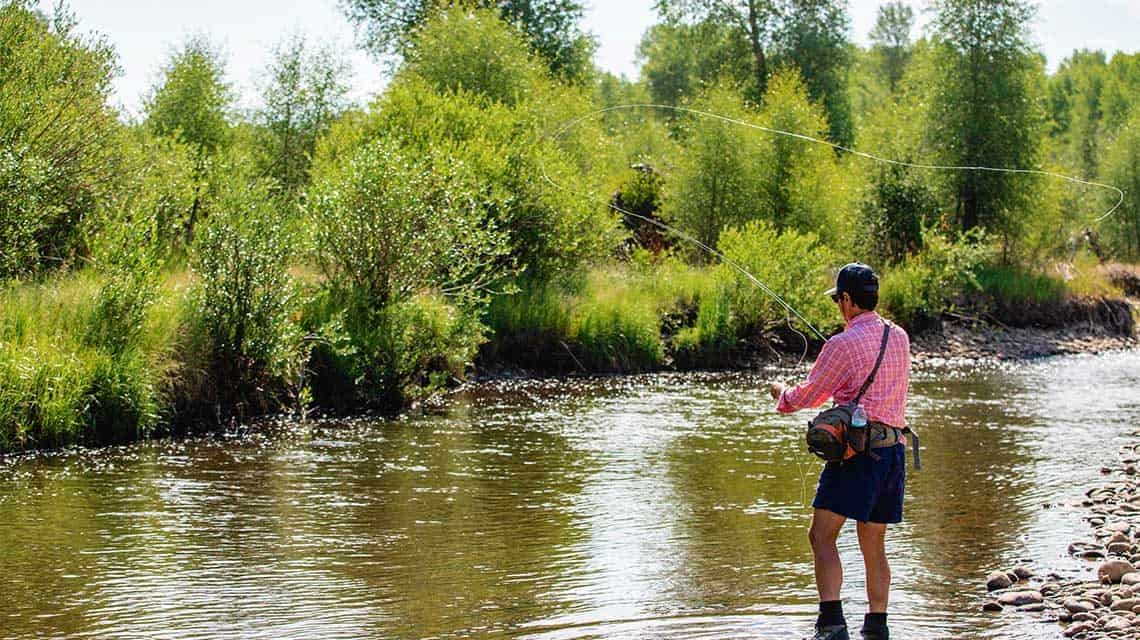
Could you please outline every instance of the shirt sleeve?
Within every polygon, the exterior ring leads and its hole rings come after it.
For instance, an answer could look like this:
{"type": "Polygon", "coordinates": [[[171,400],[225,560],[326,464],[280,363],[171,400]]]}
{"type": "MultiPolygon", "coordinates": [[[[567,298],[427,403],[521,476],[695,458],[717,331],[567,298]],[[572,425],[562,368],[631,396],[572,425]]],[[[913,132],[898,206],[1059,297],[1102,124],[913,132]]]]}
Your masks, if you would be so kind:
{"type": "Polygon", "coordinates": [[[824,345],[806,380],[792,388],[786,390],[780,395],[776,410],[781,413],[790,413],[806,408],[818,407],[825,403],[841,385],[846,369],[842,362],[842,346],[829,340],[824,345]]]}

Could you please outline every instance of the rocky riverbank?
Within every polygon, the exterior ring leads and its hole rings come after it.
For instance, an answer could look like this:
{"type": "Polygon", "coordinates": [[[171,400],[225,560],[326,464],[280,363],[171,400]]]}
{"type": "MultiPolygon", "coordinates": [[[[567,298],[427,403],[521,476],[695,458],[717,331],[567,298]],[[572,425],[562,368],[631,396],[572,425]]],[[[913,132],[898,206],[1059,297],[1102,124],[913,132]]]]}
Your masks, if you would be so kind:
{"type": "Polygon", "coordinates": [[[1102,324],[1084,323],[1061,328],[1011,327],[964,319],[944,323],[941,331],[929,332],[912,337],[912,355],[914,363],[934,363],[965,359],[1020,360],[1059,355],[1082,353],[1095,353],[1140,348],[1140,341],[1135,336],[1119,332],[1102,324]]]}
{"type": "Polygon", "coordinates": [[[1114,480],[1087,490],[1077,506],[1088,510],[1087,520],[1091,528],[1090,539],[1073,541],[1067,549],[1072,556],[1097,564],[1096,580],[1065,578],[1053,572],[1039,578],[1027,566],[993,572],[985,580],[992,597],[982,605],[985,611],[1013,610],[1038,614],[1059,621],[1063,637],[1084,640],[1107,638],[1140,638],[1140,476],[1140,441],[1121,448],[1119,465],[1100,469],[1114,480]]]}

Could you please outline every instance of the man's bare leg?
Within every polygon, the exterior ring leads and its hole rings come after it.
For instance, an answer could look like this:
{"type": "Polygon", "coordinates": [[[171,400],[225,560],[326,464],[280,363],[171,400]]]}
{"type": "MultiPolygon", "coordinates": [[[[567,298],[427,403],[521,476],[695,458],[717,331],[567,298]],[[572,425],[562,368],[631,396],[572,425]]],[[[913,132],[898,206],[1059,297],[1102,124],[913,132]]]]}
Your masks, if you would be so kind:
{"type": "Polygon", "coordinates": [[[886,524],[865,522],[858,522],[856,527],[860,547],[864,561],[866,573],[866,584],[867,594],[871,613],[883,613],[887,612],[891,575],[887,556],[885,550],[885,544],[886,524]]]}
{"type": "Polygon", "coordinates": [[[839,600],[843,577],[843,570],[837,546],[837,537],[847,518],[831,511],[817,508],[814,512],[809,534],[809,539],[813,553],[816,584],[821,602],[839,600]]]}

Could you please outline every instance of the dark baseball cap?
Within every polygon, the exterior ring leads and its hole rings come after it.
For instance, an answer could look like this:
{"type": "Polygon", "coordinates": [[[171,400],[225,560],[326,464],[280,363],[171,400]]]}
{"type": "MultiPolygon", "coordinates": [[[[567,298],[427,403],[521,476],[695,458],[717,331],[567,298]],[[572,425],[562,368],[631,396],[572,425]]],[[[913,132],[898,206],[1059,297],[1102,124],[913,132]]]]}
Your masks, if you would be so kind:
{"type": "Polygon", "coordinates": [[[878,282],[878,277],[870,266],[856,262],[843,266],[836,277],[836,286],[826,291],[825,295],[832,296],[843,291],[849,293],[858,291],[865,292],[877,292],[879,287],[878,282]]]}

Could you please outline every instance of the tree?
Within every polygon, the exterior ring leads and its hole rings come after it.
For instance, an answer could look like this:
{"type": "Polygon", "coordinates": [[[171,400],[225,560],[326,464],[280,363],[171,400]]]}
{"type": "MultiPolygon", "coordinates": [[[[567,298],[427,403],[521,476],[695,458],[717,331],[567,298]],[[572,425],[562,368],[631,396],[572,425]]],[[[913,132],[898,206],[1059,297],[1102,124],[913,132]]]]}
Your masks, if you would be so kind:
{"type": "Polygon", "coordinates": [[[232,108],[235,97],[231,87],[225,80],[224,62],[220,52],[204,37],[193,37],[188,40],[181,49],[172,53],[144,106],[148,126],[159,136],[172,136],[181,142],[195,146],[210,155],[226,142],[228,131],[228,116],[232,108]]]}
{"type": "MultiPolygon", "coordinates": [[[[195,178],[201,183],[208,173],[208,160],[230,140],[228,117],[235,99],[232,89],[224,78],[224,63],[220,53],[206,38],[194,37],[188,40],[181,49],[172,53],[145,103],[146,124],[157,136],[169,136],[193,149],[195,157],[195,178]]],[[[194,226],[201,211],[201,185],[198,186],[185,230],[187,244],[191,241],[194,226]]]]}
{"type": "MultiPolygon", "coordinates": [[[[1043,73],[1042,62],[1031,50],[1029,24],[1035,9],[1023,0],[938,0],[934,25],[936,56],[929,124],[931,145],[939,151],[941,164],[1035,169],[1039,160],[1043,113],[1039,98],[1039,78],[1043,73]]],[[[1032,178],[996,172],[965,171],[948,174],[958,221],[963,232],[980,226],[1001,233],[1008,244],[1015,239],[1019,216],[1023,215],[1035,182],[1032,178]]]]}
{"type": "MultiPolygon", "coordinates": [[[[816,232],[828,242],[845,237],[852,211],[848,189],[831,150],[824,145],[760,131],[714,119],[693,116],[683,124],[683,154],[678,160],[676,170],[666,178],[662,215],[709,246],[716,242],[724,228],[741,226],[752,220],[765,220],[778,231],[789,229],[816,232]]],[[[811,136],[824,136],[828,125],[822,108],[808,100],[806,87],[796,71],[791,69],[772,75],[759,112],[748,109],[735,87],[721,84],[708,89],[694,104],[700,109],[771,129],[796,132],[811,136]]]]}
{"type": "MultiPolygon", "coordinates": [[[[750,88],[754,87],[752,67],[749,63],[749,44],[738,28],[708,20],[693,24],[677,23],[656,24],[647,31],[640,42],[637,55],[641,66],[640,72],[655,103],[677,105],[684,97],[693,97],[707,84],[713,84],[722,78],[750,88]]],[[[751,97],[758,99],[758,93],[751,97]]]]}
{"type": "Polygon", "coordinates": [[[910,36],[914,21],[914,10],[900,0],[892,0],[879,7],[875,24],[870,33],[870,39],[872,43],[872,50],[879,58],[882,71],[887,79],[890,92],[894,94],[901,79],[909,58],[911,42],[910,36]]]}
{"type": "Polygon", "coordinates": [[[1061,140],[1061,147],[1064,153],[1063,163],[1077,173],[1090,177],[1097,175],[1098,150],[1103,118],[1103,96],[1107,75],[1107,63],[1104,53],[1099,51],[1078,50],[1061,63],[1057,73],[1049,79],[1049,103],[1052,134],[1061,140]]]}
{"type": "Polygon", "coordinates": [[[77,33],[75,17],[63,11],[44,17],[30,1],[0,2],[0,255],[0,278],[31,274],[43,265],[60,265],[86,250],[81,229],[113,196],[120,169],[116,161],[122,128],[108,101],[117,67],[114,51],[105,40],[86,38],[77,33]]]}
{"type": "MultiPolygon", "coordinates": [[[[518,27],[526,36],[531,46],[546,62],[552,72],[569,79],[582,79],[589,73],[594,44],[592,39],[581,30],[579,23],[583,15],[583,4],[577,0],[469,0],[468,6],[497,9],[503,20],[518,27]]],[[[348,17],[363,32],[368,46],[377,54],[406,56],[413,42],[415,32],[438,11],[455,4],[454,0],[342,0],[342,7],[348,17]]]]}
{"type": "Polygon", "coordinates": [[[310,51],[303,36],[297,35],[278,45],[267,73],[267,81],[262,89],[262,106],[254,116],[261,127],[261,147],[265,172],[275,178],[287,192],[296,192],[308,183],[309,171],[317,140],[346,107],[348,64],[329,46],[310,51]]]}
{"type": "Polygon", "coordinates": [[[846,0],[784,0],[781,7],[775,60],[778,65],[796,67],[799,71],[811,100],[823,105],[827,115],[829,140],[849,147],[854,137],[850,97],[848,89],[848,72],[852,62],[847,37],[849,26],[846,0]]]}
{"type": "MultiPolygon", "coordinates": [[[[1110,242],[1119,256],[1135,260],[1140,254],[1140,109],[1134,109],[1130,118],[1118,131],[1109,144],[1105,145],[1102,165],[1105,181],[1125,191],[1125,198],[1121,208],[1104,222],[1110,242]]],[[[1115,203],[1116,193],[1106,194],[1107,199],[1115,203]]]]}
{"type": "Polygon", "coordinates": [[[769,70],[768,49],[771,45],[771,38],[778,13],[774,0],[657,0],[655,7],[668,22],[680,22],[686,20],[731,25],[743,34],[751,50],[752,66],[756,95],[762,95],[766,89],[769,70]]]}
{"type": "Polygon", "coordinates": [[[796,66],[806,84],[811,98],[825,105],[828,113],[830,136],[839,144],[849,144],[853,136],[850,101],[847,89],[847,75],[851,60],[846,34],[849,24],[846,9],[846,0],[657,0],[656,7],[666,21],[672,23],[685,22],[730,25],[741,33],[751,48],[755,95],[764,95],[771,69],[781,66],[796,66]]]}

